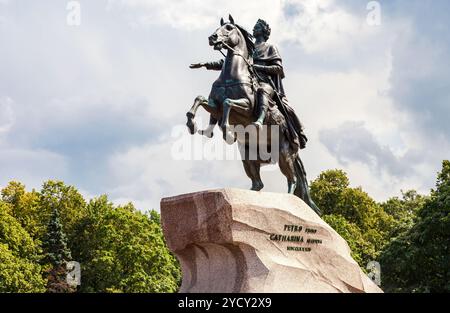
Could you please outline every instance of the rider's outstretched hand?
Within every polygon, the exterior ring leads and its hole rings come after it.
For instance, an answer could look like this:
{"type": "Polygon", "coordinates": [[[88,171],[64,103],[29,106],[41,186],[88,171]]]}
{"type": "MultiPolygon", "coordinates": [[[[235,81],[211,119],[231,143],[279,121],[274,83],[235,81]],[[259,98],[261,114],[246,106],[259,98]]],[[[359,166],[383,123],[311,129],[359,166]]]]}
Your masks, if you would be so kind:
{"type": "Polygon", "coordinates": [[[194,69],[200,68],[206,65],[204,64],[206,63],[194,63],[190,65],[189,68],[194,69]]]}

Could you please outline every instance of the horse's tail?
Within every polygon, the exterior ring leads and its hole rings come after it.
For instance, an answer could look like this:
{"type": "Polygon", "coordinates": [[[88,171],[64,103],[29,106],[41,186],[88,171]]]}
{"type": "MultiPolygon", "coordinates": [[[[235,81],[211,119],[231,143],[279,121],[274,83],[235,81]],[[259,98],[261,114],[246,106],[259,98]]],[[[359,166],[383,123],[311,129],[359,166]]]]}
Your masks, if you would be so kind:
{"type": "Polygon", "coordinates": [[[316,212],[319,216],[322,214],[320,209],[317,206],[312,199],[310,195],[309,188],[306,176],[306,172],[304,168],[303,164],[298,154],[294,162],[295,174],[297,178],[297,185],[294,194],[300,198],[316,212]]]}

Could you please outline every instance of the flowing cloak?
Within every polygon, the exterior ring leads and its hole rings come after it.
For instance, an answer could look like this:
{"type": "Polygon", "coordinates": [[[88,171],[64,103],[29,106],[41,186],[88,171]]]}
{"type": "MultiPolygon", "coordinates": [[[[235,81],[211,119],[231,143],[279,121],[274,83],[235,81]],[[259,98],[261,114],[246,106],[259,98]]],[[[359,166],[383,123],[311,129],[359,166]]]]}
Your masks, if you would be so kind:
{"type": "Polygon", "coordinates": [[[300,146],[299,140],[300,136],[304,136],[302,131],[303,127],[299,119],[294,110],[290,105],[285,95],[282,80],[285,77],[282,65],[282,60],[277,48],[273,45],[265,42],[258,45],[258,46],[253,55],[254,63],[259,65],[268,66],[278,66],[282,69],[275,71],[278,73],[264,73],[258,72],[263,80],[269,79],[270,82],[276,93],[274,99],[280,111],[286,119],[289,139],[290,143],[294,149],[298,149],[300,146]]]}

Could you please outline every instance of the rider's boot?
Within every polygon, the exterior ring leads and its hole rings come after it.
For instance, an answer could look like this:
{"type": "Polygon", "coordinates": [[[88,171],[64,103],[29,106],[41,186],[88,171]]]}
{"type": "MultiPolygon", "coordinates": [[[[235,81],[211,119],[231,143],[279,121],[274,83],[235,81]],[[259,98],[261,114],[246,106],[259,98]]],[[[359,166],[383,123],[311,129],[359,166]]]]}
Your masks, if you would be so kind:
{"type": "Polygon", "coordinates": [[[257,128],[261,128],[264,122],[264,120],[266,116],[269,105],[269,100],[267,94],[263,91],[258,90],[257,98],[258,102],[257,120],[253,123],[257,128]]]}

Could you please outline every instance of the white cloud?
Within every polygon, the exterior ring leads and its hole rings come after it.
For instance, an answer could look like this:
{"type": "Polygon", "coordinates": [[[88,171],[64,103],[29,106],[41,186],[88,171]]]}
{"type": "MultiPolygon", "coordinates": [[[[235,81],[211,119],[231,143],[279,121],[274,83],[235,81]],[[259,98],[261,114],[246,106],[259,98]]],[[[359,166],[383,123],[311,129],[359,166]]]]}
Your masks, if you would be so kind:
{"type": "Polygon", "coordinates": [[[276,26],[282,40],[288,40],[294,42],[299,43],[307,53],[323,52],[332,49],[334,53],[341,53],[349,49],[349,42],[365,39],[373,33],[368,27],[364,27],[365,20],[363,15],[359,16],[355,16],[341,8],[332,0],[319,1],[315,0],[309,1],[299,1],[292,0],[285,1],[285,5],[295,11],[289,18],[279,21],[276,26]]]}
{"type": "Polygon", "coordinates": [[[369,41],[372,36],[380,33],[380,28],[367,26],[365,10],[358,16],[352,14],[341,7],[336,0],[283,0],[279,1],[265,0],[250,0],[246,1],[234,0],[213,3],[208,0],[187,0],[171,1],[158,0],[154,1],[136,0],[109,0],[108,5],[109,10],[120,9],[128,9],[130,24],[151,27],[156,25],[169,26],[183,32],[202,29],[213,31],[218,25],[220,17],[228,18],[228,13],[232,14],[236,22],[250,30],[258,18],[262,18],[269,22],[273,31],[271,40],[276,42],[289,41],[300,44],[307,53],[324,52],[333,49],[334,53],[343,53],[351,49],[351,44],[357,41],[369,41]]]}
{"type": "Polygon", "coordinates": [[[13,109],[13,104],[14,104],[12,99],[8,97],[1,97],[0,100],[0,136],[5,133],[9,131],[13,125],[15,121],[15,117],[13,109]]]}
{"type": "MultiPolygon", "coordinates": [[[[240,161],[214,160],[203,160],[204,143],[208,143],[208,139],[200,136],[192,137],[184,126],[179,125],[175,127],[183,130],[181,137],[179,131],[171,135],[167,133],[160,137],[157,143],[153,143],[140,146],[135,146],[125,150],[117,152],[108,158],[108,170],[111,176],[105,189],[115,203],[125,203],[131,201],[135,202],[140,209],[159,209],[159,201],[163,197],[184,193],[207,189],[227,187],[246,187],[251,185],[250,181],[245,175],[240,161]],[[202,159],[196,160],[184,160],[174,154],[174,144],[181,141],[194,143],[186,146],[196,150],[197,152],[191,151],[191,155],[197,154],[202,159]]],[[[220,132],[216,127],[216,135],[215,140],[221,143],[220,132]]]]}
{"type": "Polygon", "coordinates": [[[219,24],[220,17],[227,19],[229,13],[235,17],[236,22],[245,25],[248,23],[254,23],[261,14],[270,20],[274,20],[280,15],[280,4],[270,0],[249,1],[231,0],[224,2],[213,2],[205,0],[182,0],[169,2],[162,0],[149,1],[141,0],[109,0],[108,5],[109,9],[121,8],[128,8],[132,13],[132,17],[137,19],[137,23],[145,26],[160,25],[166,25],[184,31],[188,31],[200,29],[207,29],[219,24]]]}
{"type": "MultiPolygon", "coordinates": [[[[381,27],[368,27],[364,2],[359,10],[351,11],[340,2],[331,0],[235,1],[181,0],[177,1],[111,0],[103,2],[83,2],[83,21],[80,27],[70,28],[65,25],[65,9],[44,1],[30,5],[29,10],[20,10],[4,17],[8,25],[0,28],[0,102],[1,184],[14,177],[37,186],[48,177],[63,179],[73,183],[87,195],[106,193],[117,202],[133,201],[142,209],[158,208],[160,197],[186,192],[226,186],[247,188],[251,185],[239,161],[175,161],[170,156],[173,140],[167,135],[172,126],[185,121],[185,114],[197,94],[207,95],[217,72],[193,71],[187,67],[190,62],[214,60],[220,56],[207,45],[206,38],[218,25],[220,17],[226,18],[230,12],[239,24],[250,29],[258,18],[266,19],[272,27],[271,41],[280,45],[286,72],[285,87],[288,97],[305,124],[309,142],[306,150],[301,152],[310,180],[327,168],[345,168],[353,184],[360,185],[379,200],[393,195],[402,188],[417,188],[424,191],[432,186],[442,158],[448,157],[450,146],[448,135],[444,134],[430,136],[411,109],[402,104],[402,92],[393,97],[391,92],[411,88],[408,79],[419,77],[422,85],[427,85],[447,50],[439,48],[442,41],[437,41],[430,47],[427,40],[419,41],[419,53],[413,48],[419,35],[408,17],[391,18],[385,13],[381,27]],[[361,121],[377,143],[392,153],[391,158],[407,161],[412,173],[403,179],[360,162],[342,163],[342,156],[334,155],[320,140],[319,134],[323,129],[337,130],[343,123],[361,121]],[[399,86],[398,81],[406,81],[405,86],[399,86]]],[[[262,174],[266,190],[284,192],[286,187],[285,177],[275,168],[262,174]]],[[[436,116],[435,106],[427,105],[426,109],[436,116]]],[[[220,140],[220,133],[217,129],[215,140],[220,140]]],[[[443,86],[448,83],[443,74],[443,86]]],[[[205,121],[207,115],[200,112],[205,121]]]]}
{"type": "Polygon", "coordinates": [[[67,176],[67,162],[65,157],[52,152],[38,149],[30,149],[4,148],[0,148],[0,162],[1,166],[0,175],[0,185],[5,186],[9,181],[16,180],[22,182],[29,188],[39,188],[43,182],[50,179],[59,180],[64,180],[67,176]]]}

